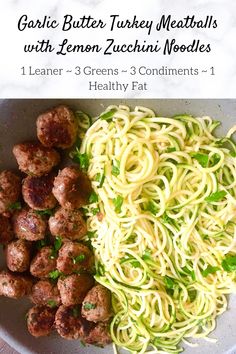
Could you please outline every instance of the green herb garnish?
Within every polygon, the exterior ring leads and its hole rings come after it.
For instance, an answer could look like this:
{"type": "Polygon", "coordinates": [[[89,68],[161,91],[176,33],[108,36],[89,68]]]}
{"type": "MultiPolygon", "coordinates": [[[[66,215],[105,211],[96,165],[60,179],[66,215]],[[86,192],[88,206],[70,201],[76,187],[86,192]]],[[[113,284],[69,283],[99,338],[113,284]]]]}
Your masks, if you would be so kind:
{"type": "Polygon", "coordinates": [[[73,257],[73,264],[80,263],[84,261],[86,257],[84,254],[81,254],[75,257],[73,257]]]}
{"type": "Polygon", "coordinates": [[[55,239],[54,244],[54,249],[57,251],[61,248],[62,244],[62,238],[59,236],[58,235],[55,239]]]}
{"type": "Polygon", "coordinates": [[[216,202],[220,201],[226,196],[227,192],[222,190],[223,191],[218,191],[214,193],[212,193],[212,194],[205,198],[205,202],[206,201],[210,203],[212,202],[216,202]]]}
{"type": "Polygon", "coordinates": [[[91,239],[95,236],[96,232],[97,231],[87,231],[87,235],[89,239],[91,239]]]}
{"type": "Polygon", "coordinates": [[[145,261],[153,259],[152,258],[151,253],[149,249],[146,249],[143,254],[142,257],[142,259],[145,261]]]}
{"type": "Polygon", "coordinates": [[[111,120],[115,113],[116,113],[117,109],[115,108],[114,108],[109,111],[103,113],[98,117],[102,120],[107,120],[107,121],[111,120]]]}
{"type": "Polygon", "coordinates": [[[48,209],[44,210],[34,210],[34,214],[35,213],[39,215],[43,216],[45,215],[50,216],[54,215],[54,209],[48,209]]]}
{"type": "Polygon", "coordinates": [[[48,300],[47,303],[49,307],[53,308],[57,307],[57,303],[53,300],[48,300]]]}
{"type": "Polygon", "coordinates": [[[192,153],[191,156],[197,160],[202,167],[207,167],[209,159],[208,155],[207,154],[197,153],[192,153]]]}
{"type": "Polygon", "coordinates": [[[213,266],[209,265],[208,264],[207,268],[202,271],[202,273],[203,277],[207,277],[209,274],[213,274],[217,272],[217,271],[221,269],[218,267],[213,266]]]}
{"type": "Polygon", "coordinates": [[[115,198],[112,200],[115,207],[115,211],[116,213],[120,213],[121,212],[121,208],[123,203],[123,199],[122,197],[118,195],[117,198],[115,198]]]}
{"type": "Polygon", "coordinates": [[[95,215],[100,212],[99,206],[98,208],[92,208],[91,211],[93,215],[95,215]]]}
{"type": "Polygon", "coordinates": [[[75,150],[70,153],[70,156],[74,162],[79,164],[81,169],[85,171],[87,171],[89,166],[89,156],[85,153],[80,153],[79,149],[77,147],[75,150]]]}
{"type": "Polygon", "coordinates": [[[221,264],[224,270],[228,272],[231,272],[236,270],[236,256],[227,256],[222,262],[221,264]]]}
{"type": "Polygon", "coordinates": [[[17,210],[21,210],[22,208],[21,203],[20,202],[17,202],[13,203],[8,206],[8,210],[10,211],[17,210]]]}
{"type": "Polygon", "coordinates": [[[112,167],[112,172],[111,170],[112,175],[116,176],[117,177],[120,173],[120,161],[116,160],[115,161],[115,165],[113,162],[112,167]]]}
{"type": "Polygon", "coordinates": [[[146,208],[147,211],[149,211],[154,215],[156,215],[158,211],[158,209],[155,203],[151,200],[150,200],[147,205],[146,208]]]}
{"type": "Polygon", "coordinates": [[[168,147],[166,150],[167,153],[170,153],[176,151],[176,148],[174,147],[168,147]]]}
{"type": "Polygon", "coordinates": [[[98,202],[98,195],[93,191],[90,196],[89,199],[89,203],[93,203],[98,202]]]}
{"type": "Polygon", "coordinates": [[[192,302],[196,299],[197,293],[197,291],[195,290],[190,290],[188,293],[190,300],[190,302],[192,302]]]}
{"type": "Polygon", "coordinates": [[[168,276],[164,276],[164,283],[166,288],[169,289],[174,289],[175,282],[172,278],[168,276]]]}
{"type": "Polygon", "coordinates": [[[105,178],[105,174],[103,173],[104,174],[98,173],[95,178],[95,181],[99,182],[98,188],[101,188],[103,185],[105,178]]]}
{"type": "Polygon", "coordinates": [[[55,280],[63,274],[58,270],[53,270],[55,271],[51,271],[49,274],[49,278],[53,279],[54,280],[55,280]]]}
{"type": "Polygon", "coordinates": [[[191,276],[192,280],[195,281],[196,280],[196,276],[194,271],[192,270],[193,271],[189,270],[186,266],[181,269],[186,273],[191,276]]]}
{"type": "Polygon", "coordinates": [[[87,302],[86,301],[83,305],[83,307],[85,310],[89,310],[94,309],[96,308],[96,304],[91,303],[87,302]]]}

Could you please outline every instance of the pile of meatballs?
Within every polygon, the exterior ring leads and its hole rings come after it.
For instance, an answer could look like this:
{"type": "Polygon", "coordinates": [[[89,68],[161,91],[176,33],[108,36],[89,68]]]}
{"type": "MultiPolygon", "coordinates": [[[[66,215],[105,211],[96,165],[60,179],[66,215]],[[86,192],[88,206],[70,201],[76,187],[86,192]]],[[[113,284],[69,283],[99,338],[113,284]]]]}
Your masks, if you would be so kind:
{"type": "Polygon", "coordinates": [[[27,326],[30,333],[36,337],[46,336],[56,329],[60,336],[67,339],[79,339],[87,343],[103,346],[111,342],[109,331],[109,321],[111,317],[111,300],[109,291],[100,284],[95,284],[92,274],[94,270],[94,257],[90,248],[81,240],[87,233],[86,223],[81,212],[80,208],[87,204],[92,191],[91,183],[86,175],[75,166],[70,166],[58,171],[56,167],[60,161],[60,155],[57,149],[67,149],[72,147],[77,137],[78,124],[72,111],[67,106],[59,106],[40,115],[37,119],[37,134],[39,141],[19,143],[13,147],[13,153],[24,178],[22,178],[11,171],[1,171],[0,176],[0,242],[4,248],[7,270],[0,270],[0,295],[17,299],[28,295],[34,306],[27,312],[27,326]]]}

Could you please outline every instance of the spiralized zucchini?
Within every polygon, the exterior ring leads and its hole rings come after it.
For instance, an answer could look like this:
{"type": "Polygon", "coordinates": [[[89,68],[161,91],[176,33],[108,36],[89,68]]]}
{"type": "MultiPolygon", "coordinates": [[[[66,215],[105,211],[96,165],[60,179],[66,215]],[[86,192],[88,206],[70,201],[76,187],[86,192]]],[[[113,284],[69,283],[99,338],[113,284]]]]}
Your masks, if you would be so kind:
{"type": "Polygon", "coordinates": [[[235,273],[236,267],[236,149],[230,135],[236,131],[233,127],[225,138],[217,138],[212,133],[219,123],[206,116],[199,118],[184,115],[171,118],[158,117],[149,108],[137,107],[132,111],[126,106],[110,106],[93,124],[86,133],[81,146],[80,152],[89,156],[88,174],[94,189],[98,196],[98,201],[89,205],[87,213],[89,231],[93,233],[92,243],[96,257],[97,281],[111,290],[114,315],[110,328],[112,338],[115,344],[128,350],[133,353],[177,353],[183,350],[179,342],[194,346],[196,337],[214,341],[207,336],[215,328],[217,316],[227,309],[227,294],[236,293],[235,273]]]}

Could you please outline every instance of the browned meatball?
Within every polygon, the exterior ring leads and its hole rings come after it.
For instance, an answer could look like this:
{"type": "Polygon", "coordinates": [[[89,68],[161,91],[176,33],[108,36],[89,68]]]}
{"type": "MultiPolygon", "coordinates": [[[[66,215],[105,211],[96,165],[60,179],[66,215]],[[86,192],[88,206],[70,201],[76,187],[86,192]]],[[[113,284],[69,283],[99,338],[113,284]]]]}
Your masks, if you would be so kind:
{"type": "Polygon", "coordinates": [[[2,215],[0,215],[0,244],[2,244],[4,245],[11,241],[14,237],[13,231],[11,226],[10,221],[9,219],[2,215]]]}
{"type": "Polygon", "coordinates": [[[70,274],[74,272],[77,272],[85,270],[90,271],[94,263],[94,258],[93,254],[89,249],[88,247],[80,243],[76,243],[71,241],[69,241],[64,243],[64,244],[59,251],[57,262],[57,269],[61,272],[65,274],[70,274]]]}
{"type": "Polygon", "coordinates": [[[111,343],[112,342],[111,337],[109,331],[109,323],[99,322],[90,330],[88,335],[83,337],[84,341],[89,344],[97,345],[98,346],[102,346],[102,347],[111,343]]]}
{"type": "Polygon", "coordinates": [[[43,145],[47,147],[58,147],[64,149],[71,147],[75,142],[77,134],[78,126],[77,122],[72,111],[68,107],[61,105],[45,112],[37,118],[37,134],[38,138],[43,145]]]}
{"type": "Polygon", "coordinates": [[[37,337],[46,336],[50,334],[53,328],[56,310],[47,306],[34,306],[28,311],[27,318],[27,322],[28,330],[32,336],[37,337]]]}
{"type": "Polygon", "coordinates": [[[34,210],[30,209],[23,209],[21,210],[16,212],[13,217],[13,226],[14,232],[18,238],[25,239],[31,241],[35,241],[43,239],[45,236],[47,226],[46,219],[42,216],[36,213],[34,210]]]}
{"type": "Polygon", "coordinates": [[[93,286],[94,282],[93,278],[90,275],[86,274],[73,274],[64,278],[60,278],[58,282],[58,288],[60,293],[62,304],[66,306],[81,304],[88,290],[93,286]]]}
{"type": "Polygon", "coordinates": [[[24,179],[23,183],[22,192],[24,200],[28,204],[30,208],[37,210],[53,209],[56,205],[56,200],[52,193],[52,191],[54,176],[51,174],[45,176],[37,177],[33,177],[29,176],[24,179]]]}
{"type": "Polygon", "coordinates": [[[48,274],[56,269],[56,260],[53,254],[53,247],[49,246],[48,246],[41,248],[33,259],[30,266],[30,273],[34,276],[40,278],[47,278],[51,276],[48,274]]]}
{"type": "Polygon", "coordinates": [[[21,189],[21,182],[19,177],[10,171],[4,171],[0,173],[0,214],[5,212],[9,210],[13,204],[17,201],[20,195],[21,189]]]}
{"type": "Polygon", "coordinates": [[[7,267],[13,272],[22,272],[26,271],[29,267],[30,266],[31,250],[31,245],[28,241],[22,240],[15,240],[17,241],[13,241],[7,245],[5,250],[7,267]]]}
{"type": "Polygon", "coordinates": [[[90,289],[83,301],[81,313],[83,317],[85,317],[88,321],[99,322],[107,321],[111,316],[111,298],[110,291],[102,285],[99,284],[90,289]]]}
{"type": "Polygon", "coordinates": [[[66,209],[77,209],[84,205],[88,203],[88,199],[92,191],[91,183],[86,175],[74,167],[67,167],[60,171],[58,175],[54,181],[53,193],[56,198],[61,206],[66,209]]]}
{"type": "Polygon", "coordinates": [[[28,277],[14,274],[8,271],[1,271],[0,274],[0,295],[1,295],[12,298],[19,298],[29,294],[31,290],[32,286],[32,280],[28,277]]]}
{"type": "Polygon", "coordinates": [[[56,285],[52,283],[48,280],[40,280],[35,284],[33,285],[31,294],[30,298],[33,303],[37,305],[47,305],[50,307],[56,307],[60,305],[61,301],[59,291],[57,285],[56,285]]]}
{"type": "Polygon", "coordinates": [[[68,307],[64,305],[60,306],[56,313],[55,320],[55,326],[60,336],[66,339],[79,339],[80,337],[84,337],[88,336],[91,329],[94,326],[93,323],[89,322],[82,318],[82,317],[80,313],[80,307],[75,306],[70,306],[68,307]]]}
{"type": "Polygon", "coordinates": [[[83,218],[81,212],[78,210],[68,210],[61,208],[54,214],[55,215],[50,217],[49,222],[49,226],[51,234],[55,236],[59,235],[63,238],[65,238],[73,240],[77,240],[81,238],[86,235],[87,230],[86,223],[83,218]]]}
{"type": "Polygon", "coordinates": [[[13,147],[13,153],[16,159],[18,164],[21,171],[32,176],[41,176],[50,172],[54,166],[58,164],[60,160],[60,155],[56,150],[48,148],[44,146],[37,142],[27,142],[18,144],[13,147]]]}

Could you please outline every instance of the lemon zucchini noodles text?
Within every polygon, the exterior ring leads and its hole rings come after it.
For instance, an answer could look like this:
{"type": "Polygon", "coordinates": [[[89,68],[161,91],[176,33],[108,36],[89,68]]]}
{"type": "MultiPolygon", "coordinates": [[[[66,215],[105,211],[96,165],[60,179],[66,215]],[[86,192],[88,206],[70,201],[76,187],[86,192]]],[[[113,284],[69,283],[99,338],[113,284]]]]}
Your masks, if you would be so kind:
{"type": "Polygon", "coordinates": [[[93,124],[87,131],[82,142],[80,153],[89,155],[88,174],[98,198],[88,206],[87,217],[88,229],[93,236],[92,241],[96,259],[96,280],[112,291],[112,303],[114,314],[110,327],[112,339],[115,344],[134,353],[177,353],[181,351],[180,341],[191,346],[196,345],[193,339],[202,338],[214,341],[206,336],[215,328],[217,316],[225,311],[227,307],[226,295],[236,291],[235,275],[236,265],[236,161],[235,145],[230,138],[236,129],[232,128],[226,137],[218,138],[213,135],[213,131],[219,123],[206,116],[200,118],[184,115],[171,118],[155,116],[154,112],[147,108],[137,107],[132,111],[126,106],[110,106],[93,124]]]}

